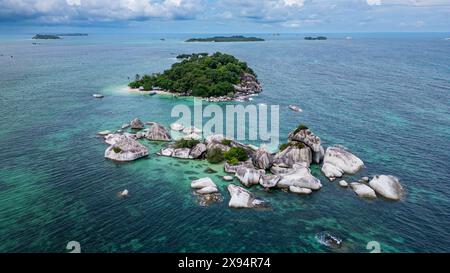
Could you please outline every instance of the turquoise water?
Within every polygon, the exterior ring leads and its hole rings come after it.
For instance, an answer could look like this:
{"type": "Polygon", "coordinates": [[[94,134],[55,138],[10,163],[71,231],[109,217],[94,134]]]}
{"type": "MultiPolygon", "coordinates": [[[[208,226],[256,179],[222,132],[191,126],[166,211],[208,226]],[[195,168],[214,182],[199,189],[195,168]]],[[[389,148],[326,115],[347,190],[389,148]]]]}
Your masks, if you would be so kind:
{"type": "Polygon", "coordinates": [[[83,252],[332,252],[315,240],[316,233],[328,231],[344,239],[343,252],[365,252],[368,241],[379,241],[385,252],[450,252],[450,173],[449,168],[450,104],[450,42],[444,40],[445,34],[375,35],[353,35],[353,40],[342,39],[345,35],[332,34],[328,41],[303,41],[303,35],[267,36],[263,43],[187,44],[183,40],[194,35],[91,35],[87,37],[68,37],[60,41],[39,41],[39,45],[32,45],[31,35],[3,35],[0,39],[0,112],[1,119],[0,142],[2,157],[0,165],[0,252],[65,252],[67,241],[79,241],[83,252]],[[382,173],[398,175],[407,191],[405,200],[398,202],[360,200],[353,193],[325,180],[317,166],[312,167],[314,174],[322,180],[324,188],[311,196],[303,197],[279,191],[268,193],[255,186],[250,190],[271,204],[269,210],[233,210],[228,208],[227,182],[221,182],[222,166],[211,166],[219,172],[210,175],[203,171],[210,166],[206,162],[177,160],[153,155],[163,144],[149,143],[150,157],[132,163],[118,164],[102,158],[106,146],[95,133],[107,129],[113,130],[135,117],[168,125],[175,120],[170,117],[170,109],[177,103],[191,104],[190,100],[176,100],[165,97],[127,94],[120,91],[135,74],[158,72],[170,66],[178,53],[205,52],[227,52],[248,62],[258,75],[265,91],[251,103],[279,104],[281,108],[280,134],[284,136],[299,123],[305,123],[322,138],[325,145],[344,144],[366,162],[366,168],[352,179],[382,173]],[[208,207],[199,207],[189,188],[191,180],[209,175],[220,187],[225,201],[208,207]],[[118,199],[115,194],[126,187],[130,192],[130,199],[118,199]],[[305,112],[297,114],[286,108],[290,104],[299,104],[305,112]],[[101,101],[90,96],[100,91],[107,96],[101,101]]]}

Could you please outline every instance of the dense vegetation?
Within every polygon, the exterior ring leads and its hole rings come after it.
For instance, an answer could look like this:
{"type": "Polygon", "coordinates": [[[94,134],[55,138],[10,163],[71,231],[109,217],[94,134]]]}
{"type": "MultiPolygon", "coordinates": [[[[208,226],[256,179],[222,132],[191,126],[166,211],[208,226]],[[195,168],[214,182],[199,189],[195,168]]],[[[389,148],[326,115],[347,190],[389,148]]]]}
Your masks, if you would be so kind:
{"type": "Polygon", "coordinates": [[[238,36],[231,36],[227,37],[223,36],[218,36],[206,38],[192,38],[185,41],[187,42],[250,42],[259,41],[263,41],[265,40],[260,38],[254,37],[247,37],[240,35],[238,36]]]}
{"type": "Polygon", "coordinates": [[[279,145],[279,151],[283,151],[289,147],[298,148],[298,149],[302,149],[306,147],[304,143],[295,141],[290,141],[292,142],[284,143],[279,145]]]}
{"type": "Polygon", "coordinates": [[[206,155],[206,158],[209,163],[213,164],[217,164],[223,162],[225,158],[224,159],[224,154],[220,148],[216,148],[209,150],[206,155]]]}
{"type": "Polygon", "coordinates": [[[138,88],[142,87],[146,91],[158,88],[178,93],[200,97],[232,96],[234,92],[233,84],[239,84],[242,73],[248,73],[256,76],[252,69],[248,67],[246,63],[239,60],[233,56],[218,52],[211,55],[198,54],[184,55],[180,55],[181,62],[173,64],[169,70],[157,74],[140,76],[136,75],[135,81],[128,84],[132,88],[138,88]]]}
{"type": "Polygon", "coordinates": [[[298,133],[303,130],[307,130],[309,129],[306,125],[302,124],[301,124],[295,129],[294,134],[294,135],[298,133]]]}
{"type": "Polygon", "coordinates": [[[323,36],[313,37],[308,36],[308,37],[303,38],[306,40],[327,40],[327,37],[323,36]]]}
{"type": "Polygon", "coordinates": [[[194,147],[201,142],[199,140],[189,139],[180,139],[175,142],[175,147],[178,148],[190,148],[190,149],[194,147]]]}
{"type": "Polygon", "coordinates": [[[59,36],[55,35],[54,35],[39,34],[35,35],[32,39],[62,39],[59,36]]]}
{"type": "Polygon", "coordinates": [[[246,151],[243,148],[239,147],[232,147],[230,150],[224,153],[224,157],[227,161],[228,163],[232,165],[236,165],[240,162],[246,161],[249,158],[246,151]]]}

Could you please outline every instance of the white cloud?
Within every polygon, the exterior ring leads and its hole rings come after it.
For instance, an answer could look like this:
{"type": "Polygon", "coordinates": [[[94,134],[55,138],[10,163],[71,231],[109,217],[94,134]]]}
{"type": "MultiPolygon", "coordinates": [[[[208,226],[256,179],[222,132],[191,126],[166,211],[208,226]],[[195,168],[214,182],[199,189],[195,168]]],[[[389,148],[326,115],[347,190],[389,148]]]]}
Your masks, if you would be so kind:
{"type": "Polygon", "coordinates": [[[64,19],[68,21],[73,20],[107,21],[136,20],[142,20],[154,18],[164,18],[171,19],[175,18],[194,17],[202,10],[204,0],[116,0],[112,1],[106,0],[0,0],[0,18],[5,17],[20,16],[24,17],[37,18],[43,21],[53,22],[55,18],[64,19]]]}
{"type": "Polygon", "coordinates": [[[367,4],[371,6],[377,5],[381,5],[381,0],[367,0],[367,4]]]}

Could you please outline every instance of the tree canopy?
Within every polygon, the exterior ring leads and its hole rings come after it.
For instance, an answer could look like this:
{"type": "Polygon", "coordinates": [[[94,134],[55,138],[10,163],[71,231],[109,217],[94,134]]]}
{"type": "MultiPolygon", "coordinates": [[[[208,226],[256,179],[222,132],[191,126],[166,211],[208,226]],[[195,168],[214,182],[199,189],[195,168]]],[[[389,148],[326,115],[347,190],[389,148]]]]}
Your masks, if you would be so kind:
{"type": "Polygon", "coordinates": [[[218,52],[211,55],[199,54],[184,54],[179,56],[183,61],[173,64],[171,68],[161,73],[141,76],[137,75],[135,81],[128,84],[132,88],[138,88],[142,87],[146,91],[158,88],[172,92],[185,94],[200,97],[212,97],[232,95],[235,91],[233,85],[240,83],[242,73],[248,73],[256,76],[252,69],[248,67],[246,63],[239,60],[233,56],[218,52]]]}

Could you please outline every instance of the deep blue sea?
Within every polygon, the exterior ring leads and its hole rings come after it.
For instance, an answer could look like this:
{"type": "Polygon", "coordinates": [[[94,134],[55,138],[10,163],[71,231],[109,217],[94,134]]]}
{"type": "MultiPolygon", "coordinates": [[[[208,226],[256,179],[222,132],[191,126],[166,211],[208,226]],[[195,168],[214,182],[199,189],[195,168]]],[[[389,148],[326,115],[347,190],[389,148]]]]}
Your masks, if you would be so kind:
{"type": "Polygon", "coordinates": [[[329,232],[343,239],[344,245],[340,252],[368,252],[366,246],[369,241],[379,241],[383,252],[450,252],[450,42],[447,34],[330,34],[328,41],[305,41],[301,34],[261,35],[267,41],[246,43],[184,43],[184,39],[200,36],[195,34],[92,34],[86,37],[66,37],[62,40],[34,41],[32,33],[16,35],[1,34],[0,39],[0,252],[67,252],[66,245],[69,241],[80,241],[82,252],[334,252],[314,239],[317,233],[329,232]],[[280,133],[283,138],[300,123],[304,123],[322,138],[324,145],[343,144],[365,162],[365,169],[353,177],[344,178],[350,182],[366,175],[391,174],[398,177],[406,190],[404,201],[392,202],[381,199],[370,201],[360,199],[350,190],[343,189],[322,177],[319,166],[312,166],[313,173],[322,180],[324,188],[310,196],[300,196],[279,191],[267,192],[258,187],[250,188],[256,195],[270,203],[269,210],[235,210],[228,208],[227,182],[221,180],[222,166],[199,161],[183,161],[154,155],[163,144],[147,143],[151,153],[148,158],[125,164],[114,163],[102,157],[106,146],[96,134],[104,129],[114,130],[135,117],[168,125],[175,120],[169,116],[173,105],[191,101],[159,96],[145,96],[122,92],[130,76],[163,71],[176,61],[175,56],[184,53],[217,51],[232,54],[249,64],[258,75],[265,91],[250,103],[280,104],[280,133]],[[190,189],[191,180],[209,175],[219,186],[225,201],[208,207],[200,207],[190,189]],[[130,191],[130,198],[118,199],[116,193],[126,188],[130,191]],[[286,107],[298,103],[305,112],[296,114],[286,107]],[[106,94],[103,100],[92,99],[93,92],[106,94]],[[219,172],[212,175],[204,172],[209,166],[219,172]]]}

